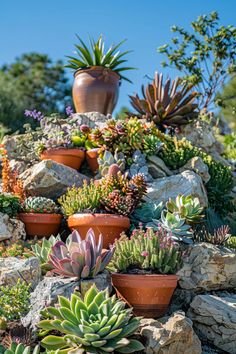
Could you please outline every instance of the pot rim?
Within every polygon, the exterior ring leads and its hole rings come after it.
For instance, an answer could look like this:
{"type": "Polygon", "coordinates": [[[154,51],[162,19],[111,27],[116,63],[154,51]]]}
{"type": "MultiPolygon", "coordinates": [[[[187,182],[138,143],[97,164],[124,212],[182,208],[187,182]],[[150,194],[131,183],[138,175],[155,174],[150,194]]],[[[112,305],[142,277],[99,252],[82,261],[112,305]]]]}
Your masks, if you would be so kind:
{"type": "Polygon", "coordinates": [[[30,213],[22,212],[17,215],[22,216],[29,216],[29,217],[31,216],[34,217],[32,216],[36,217],[34,216],[38,217],[36,216],[41,217],[45,217],[43,218],[49,217],[58,218],[58,217],[62,218],[62,214],[56,213],[32,213],[32,212],[30,213]]]}
{"type": "Polygon", "coordinates": [[[40,153],[41,158],[43,156],[47,157],[51,155],[59,155],[77,157],[84,158],[85,156],[85,152],[83,149],[79,148],[70,148],[72,149],[66,148],[49,148],[51,149],[46,149],[40,153]]]}
{"type": "Polygon", "coordinates": [[[68,218],[76,217],[88,216],[92,216],[97,218],[101,218],[106,217],[104,218],[121,219],[128,219],[130,220],[128,216],[124,216],[119,214],[100,213],[86,213],[80,212],[82,213],[76,213],[69,216],[68,218]]]}
{"type": "Polygon", "coordinates": [[[90,67],[81,68],[77,69],[74,73],[73,75],[75,79],[76,77],[79,73],[83,73],[89,71],[100,71],[107,70],[109,73],[110,74],[116,77],[121,81],[121,76],[116,72],[109,68],[102,66],[88,66],[90,67]]]}
{"type": "Polygon", "coordinates": [[[175,274],[135,274],[121,273],[111,272],[111,276],[113,277],[120,278],[138,278],[142,280],[154,280],[157,278],[163,278],[163,280],[169,278],[167,279],[173,280],[177,280],[180,278],[175,274]]]}

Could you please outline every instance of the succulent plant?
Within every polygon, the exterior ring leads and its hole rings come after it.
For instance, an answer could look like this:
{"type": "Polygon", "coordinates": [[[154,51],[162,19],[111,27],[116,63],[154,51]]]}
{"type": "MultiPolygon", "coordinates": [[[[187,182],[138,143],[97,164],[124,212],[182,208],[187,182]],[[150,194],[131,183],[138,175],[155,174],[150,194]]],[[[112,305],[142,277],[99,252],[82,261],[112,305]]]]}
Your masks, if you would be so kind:
{"type": "Polygon", "coordinates": [[[30,346],[25,346],[24,344],[20,343],[12,343],[10,347],[10,348],[5,350],[4,354],[39,354],[40,352],[40,347],[39,345],[35,346],[33,350],[32,349],[30,346]]]}
{"type": "Polygon", "coordinates": [[[78,232],[73,230],[72,234],[67,238],[66,245],[63,241],[58,241],[53,245],[49,254],[49,262],[52,266],[52,271],[57,274],[67,277],[88,278],[92,278],[103,271],[110,260],[114,252],[114,248],[112,247],[108,250],[103,250],[103,236],[100,234],[98,242],[96,245],[95,235],[91,228],[87,233],[85,240],[82,240],[78,232]]]}
{"type": "Polygon", "coordinates": [[[145,231],[142,228],[134,230],[129,238],[124,234],[122,234],[120,239],[116,240],[115,245],[115,252],[113,257],[108,266],[109,270],[117,272],[131,272],[139,270],[145,270],[149,272],[164,274],[174,274],[177,270],[180,264],[181,256],[178,246],[162,227],[159,227],[157,232],[150,228],[145,231]]]}
{"type": "Polygon", "coordinates": [[[125,161],[125,156],[123,153],[115,151],[114,156],[110,151],[106,150],[105,150],[102,156],[98,158],[99,170],[101,176],[103,177],[107,175],[108,173],[109,167],[114,164],[118,165],[121,171],[124,171],[125,169],[126,164],[125,161]]]}
{"type": "Polygon", "coordinates": [[[141,222],[144,227],[148,225],[148,223],[152,222],[153,219],[157,220],[161,217],[161,213],[163,209],[163,201],[158,204],[154,202],[143,202],[139,207],[135,209],[131,217],[131,220],[137,227],[141,222]]]}
{"type": "Polygon", "coordinates": [[[4,214],[7,214],[11,217],[13,217],[17,215],[17,214],[20,210],[20,201],[19,197],[16,196],[9,193],[0,193],[0,212],[4,214]]]}
{"type": "Polygon", "coordinates": [[[212,234],[208,232],[204,226],[194,232],[194,240],[198,242],[207,242],[216,245],[228,245],[227,241],[228,241],[231,235],[230,234],[230,229],[228,225],[224,225],[214,231],[212,234]]]}
{"type": "Polygon", "coordinates": [[[136,175],[140,173],[144,175],[145,179],[147,182],[151,182],[153,179],[151,175],[150,175],[148,171],[148,167],[146,161],[146,155],[141,152],[140,150],[136,150],[133,154],[132,156],[132,160],[133,162],[129,168],[128,171],[129,177],[131,178],[136,175]]]}
{"type": "Polygon", "coordinates": [[[227,240],[226,242],[226,246],[236,251],[236,236],[230,236],[227,240]]]}
{"type": "Polygon", "coordinates": [[[171,213],[177,213],[179,214],[181,218],[185,219],[186,224],[187,223],[195,223],[201,221],[204,216],[204,214],[202,214],[204,208],[202,207],[201,207],[199,199],[196,196],[195,198],[191,195],[186,196],[182,195],[178,195],[175,200],[174,202],[174,200],[170,198],[168,202],[166,204],[167,210],[171,213]]]}
{"type": "Polygon", "coordinates": [[[35,244],[31,246],[33,252],[35,256],[39,259],[42,271],[45,273],[48,271],[50,271],[52,269],[52,265],[51,265],[48,263],[49,259],[49,255],[53,246],[54,246],[57,241],[61,241],[60,235],[56,236],[56,237],[52,235],[49,239],[43,238],[41,245],[39,243],[35,243],[35,244]]]}
{"type": "Polygon", "coordinates": [[[171,213],[167,211],[162,211],[161,218],[161,220],[157,222],[160,223],[163,228],[171,235],[174,240],[181,241],[188,243],[190,243],[193,236],[193,234],[191,230],[190,229],[191,227],[185,223],[185,219],[181,217],[178,213],[171,213]]]}
{"type": "Polygon", "coordinates": [[[26,198],[22,205],[22,211],[25,213],[36,213],[55,214],[59,213],[59,209],[58,207],[53,200],[43,197],[31,197],[33,196],[26,198]]]}
{"type": "Polygon", "coordinates": [[[161,128],[174,127],[189,123],[190,120],[197,118],[198,113],[195,109],[199,106],[194,102],[198,92],[191,92],[193,85],[188,83],[185,84],[180,87],[181,81],[178,77],[171,83],[169,77],[163,85],[163,74],[159,74],[156,72],[153,82],[147,85],[146,89],[142,85],[142,90],[143,98],[141,99],[137,94],[134,96],[130,96],[131,104],[138,113],[143,117],[153,120],[158,127],[161,128]]]}
{"type": "Polygon", "coordinates": [[[138,328],[140,324],[140,319],[131,316],[132,309],[125,309],[125,303],[117,299],[116,296],[109,297],[108,290],[100,291],[93,285],[86,293],[83,300],[78,292],[71,295],[71,299],[69,300],[62,296],[58,296],[59,304],[57,307],[47,307],[43,313],[48,318],[39,322],[38,327],[47,331],[58,331],[62,336],[52,335],[48,335],[41,341],[41,345],[48,350],[52,350],[59,354],[74,352],[79,354],[86,353],[93,353],[104,354],[108,352],[134,353],[144,349],[143,345],[137,340],[130,338],[138,328]]]}

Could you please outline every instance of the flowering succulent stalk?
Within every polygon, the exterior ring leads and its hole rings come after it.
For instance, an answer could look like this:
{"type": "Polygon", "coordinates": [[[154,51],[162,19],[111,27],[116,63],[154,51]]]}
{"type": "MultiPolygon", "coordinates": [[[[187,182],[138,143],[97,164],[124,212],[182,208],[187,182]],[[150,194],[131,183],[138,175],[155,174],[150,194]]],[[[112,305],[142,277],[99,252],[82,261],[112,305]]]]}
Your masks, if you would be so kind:
{"type": "Polygon", "coordinates": [[[57,241],[51,249],[49,256],[49,262],[52,266],[52,271],[57,274],[67,277],[88,278],[92,278],[103,271],[111,259],[114,252],[114,247],[112,247],[108,250],[103,250],[103,236],[100,234],[98,242],[96,245],[95,235],[92,229],[90,229],[87,234],[85,240],[82,240],[78,232],[73,230],[72,234],[67,238],[66,244],[61,241],[57,241]]]}
{"type": "Polygon", "coordinates": [[[23,202],[22,207],[22,212],[27,213],[38,213],[53,214],[57,214],[59,213],[59,209],[58,207],[53,200],[43,197],[29,197],[23,202]]]}

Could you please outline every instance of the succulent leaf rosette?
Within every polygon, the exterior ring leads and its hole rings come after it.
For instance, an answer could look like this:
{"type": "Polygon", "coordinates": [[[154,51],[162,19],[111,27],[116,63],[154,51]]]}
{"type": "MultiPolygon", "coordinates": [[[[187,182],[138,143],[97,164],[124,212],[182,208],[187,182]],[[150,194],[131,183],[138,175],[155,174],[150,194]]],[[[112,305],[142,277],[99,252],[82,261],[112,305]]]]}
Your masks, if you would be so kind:
{"type": "Polygon", "coordinates": [[[54,201],[48,198],[42,197],[31,197],[33,196],[26,198],[22,205],[21,210],[22,208],[22,212],[27,213],[56,214],[60,213],[59,212],[59,208],[54,201]]]}

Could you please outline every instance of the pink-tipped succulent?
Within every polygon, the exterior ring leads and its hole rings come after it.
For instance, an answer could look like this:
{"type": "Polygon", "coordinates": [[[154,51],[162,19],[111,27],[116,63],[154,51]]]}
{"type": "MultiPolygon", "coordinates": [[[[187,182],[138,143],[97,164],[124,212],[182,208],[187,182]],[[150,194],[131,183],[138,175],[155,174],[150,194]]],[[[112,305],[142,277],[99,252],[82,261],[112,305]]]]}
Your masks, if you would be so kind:
{"type": "Polygon", "coordinates": [[[67,239],[66,243],[59,241],[53,246],[50,254],[49,255],[49,262],[53,267],[53,272],[60,275],[67,277],[88,278],[92,278],[103,271],[110,261],[114,253],[114,246],[107,250],[103,250],[103,236],[100,234],[98,242],[96,245],[95,235],[91,228],[87,233],[86,237],[83,241],[80,235],[77,231],[73,231],[71,235],[67,239]]]}

